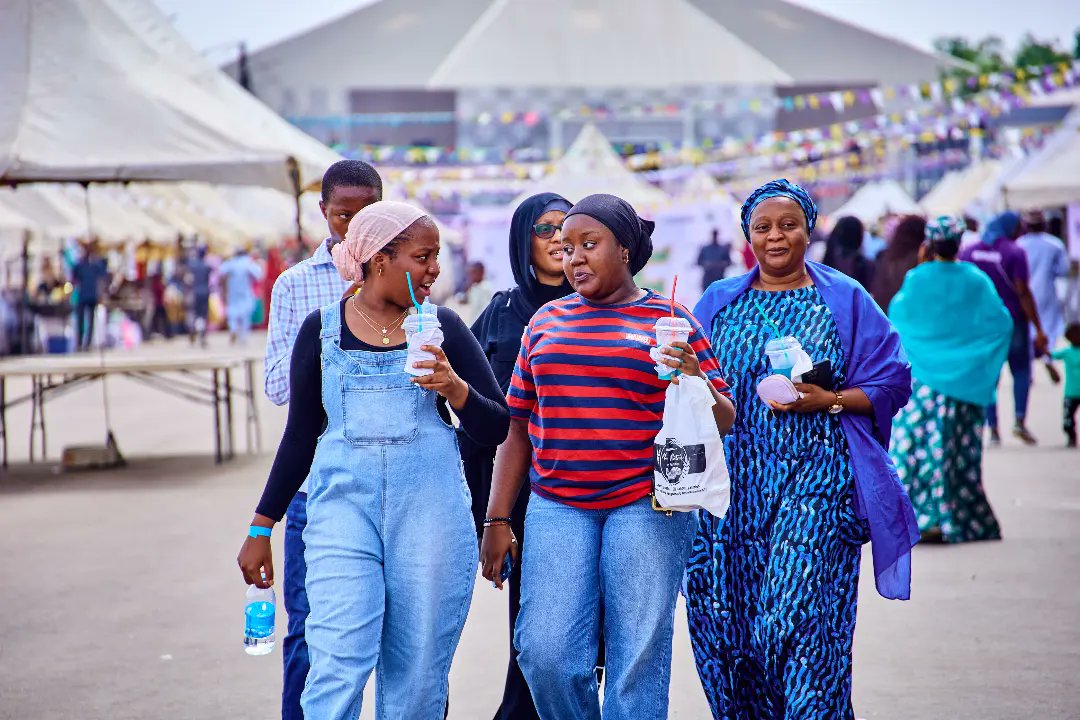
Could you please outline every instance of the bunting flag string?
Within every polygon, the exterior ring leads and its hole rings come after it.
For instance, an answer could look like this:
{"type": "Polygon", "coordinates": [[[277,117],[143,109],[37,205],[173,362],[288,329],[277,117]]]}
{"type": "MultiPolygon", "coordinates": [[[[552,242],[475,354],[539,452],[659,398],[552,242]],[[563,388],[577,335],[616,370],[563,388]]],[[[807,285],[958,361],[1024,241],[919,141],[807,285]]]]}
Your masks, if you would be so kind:
{"type": "Polygon", "coordinates": [[[752,97],[699,100],[685,103],[626,103],[614,105],[603,102],[583,103],[577,106],[546,110],[456,112],[452,111],[428,112],[362,113],[342,116],[315,116],[293,117],[289,120],[303,128],[346,128],[354,126],[398,126],[410,124],[447,124],[455,122],[508,125],[521,124],[529,127],[552,120],[662,118],[681,119],[701,113],[773,115],[778,112],[791,112],[829,108],[840,114],[855,107],[872,108],[881,111],[907,103],[963,101],[967,96],[992,90],[1019,96],[1036,96],[1049,94],[1060,88],[1073,86],[1080,77],[1080,60],[1020,69],[1004,73],[989,73],[962,78],[946,78],[930,82],[798,94],[786,96],[752,97]]]}
{"type": "MultiPolygon", "coordinates": [[[[641,145],[614,145],[633,169],[642,170],[691,163],[720,162],[741,157],[790,153],[795,163],[850,142],[863,143],[886,137],[907,142],[930,142],[978,135],[986,120],[1027,104],[1035,97],[1050,96],[1059,91],[1080,84],[1080,67],[1078,63],[1077,71],[1061,75],[1061,84],[1056,84],[1049,90],[1034,79],[1004,89],[989,87],[967,97],[924,101],[921,105],[891,112],[881,112],[868,117],[784,133],[774,132],[755,138],[702,139],[691,149],[668,142],[656,143],[654,148],[646,149],[641,145]]],[[[494,149],[475,149],[417,146],[363,145],[353,149],[338,145],[334,148],[343,154],[383,164],[432,165],[443,163],[482,165],[511,163],[521,165],[543,164],[551,159],[546,151],[533,149],[522,152],[502,153],[494,149]]]]}

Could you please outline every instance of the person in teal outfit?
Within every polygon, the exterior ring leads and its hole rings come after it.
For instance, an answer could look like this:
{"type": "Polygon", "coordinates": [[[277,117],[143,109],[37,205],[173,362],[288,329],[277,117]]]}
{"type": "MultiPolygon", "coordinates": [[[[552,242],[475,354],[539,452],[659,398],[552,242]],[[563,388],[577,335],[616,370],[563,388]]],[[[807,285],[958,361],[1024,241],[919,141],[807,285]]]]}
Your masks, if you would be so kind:
{"type": "Polygon", "coordinates": [[[889,307],[889,317],[898,331],[912,367],[913,387],[912,398],[893,423],[891,454],[911,498],[923,539],[953,543],[1001,538],[1000,529],[982,487],[982,427],[985,421],[985,408],[993,402],[998,376],[1008,353],[1012,329],[1009,313],[987,274],[971,263],[956,261],[965,225],[961,218],[944,216],[928,223],[920,264],[909,272],[889,307]]]}
{"type": "Polygon", "coordinates": [[[1066,329],[1064,334],[1070,345],[1052,352],[1052,359],[1063,361],[1065,368],[1065,380],[1063,414],[1063,429],[1066,435],[1068,448],[1077,448],[1076,414],[1080,406],[1080,323],[1073,322],[1066,329]]]}

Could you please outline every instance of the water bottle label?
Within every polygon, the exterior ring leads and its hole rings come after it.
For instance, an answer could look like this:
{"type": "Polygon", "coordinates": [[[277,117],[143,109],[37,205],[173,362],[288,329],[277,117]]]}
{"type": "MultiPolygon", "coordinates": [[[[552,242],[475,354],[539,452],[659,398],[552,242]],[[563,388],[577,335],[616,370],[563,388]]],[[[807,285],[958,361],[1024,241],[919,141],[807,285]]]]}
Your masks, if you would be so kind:
{"type": "Polygon", "coordinates": [[[275,609],[272,604],[263,602],[249,604],[245,610],[246,621],[245,626],[245,639],[263,639],[273,635],[275,627],[275,609]]]}

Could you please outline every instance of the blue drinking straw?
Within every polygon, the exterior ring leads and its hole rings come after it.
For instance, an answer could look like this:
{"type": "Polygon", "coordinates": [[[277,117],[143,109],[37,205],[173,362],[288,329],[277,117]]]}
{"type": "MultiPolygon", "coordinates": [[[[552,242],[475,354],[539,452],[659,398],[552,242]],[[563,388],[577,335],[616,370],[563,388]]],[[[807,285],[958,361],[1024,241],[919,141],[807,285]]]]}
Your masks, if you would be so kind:
{"type": "Polygon", "coordinates": [[[410,296],[415,308],[416,308],[419,319],[419,330],[423,331],[422,311],[421,306],[417,301],[415,296],[411,279],[411,275],[407,270],[406,277],[410,296]]]}
{"type": "MultiPolygon", "coordinates": [[[[773,330],[778,341],[782,339],[782,333],[777,323],[775,323],[762,307],[756,298],[751,298],[757,310],[767,323],[773,330]]],[[[784,355],[785,360],[789,360],[788,353],[785,348],[784,355]]]]}

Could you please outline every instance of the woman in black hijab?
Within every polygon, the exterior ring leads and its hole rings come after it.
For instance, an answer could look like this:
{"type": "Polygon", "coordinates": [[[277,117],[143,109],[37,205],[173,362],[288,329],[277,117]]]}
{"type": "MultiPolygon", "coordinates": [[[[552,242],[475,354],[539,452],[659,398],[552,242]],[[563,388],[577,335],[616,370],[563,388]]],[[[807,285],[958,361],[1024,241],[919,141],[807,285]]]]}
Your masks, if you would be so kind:
{"type": "Polygon", "coordinates": [[[823,263],[841,272],[855,280],[866,289],[870,290],[874,267],[873,263],[862,254],[864,231],[863,223],[857,217],[845,216],[837,221],[826,242],[826,247],[823,263]]]}
{"type": "MultiPolygon", "coordinates": [[[[556,193],[543,193],[529,197],[518,206],[512,219],[509,238],[510,261],[517,287],[497,293],[472,326],[472,331],[487,355],[496,379],[504,393],[508,390],[525,328],[539,308],[549,302],[571,294],[573,290],[563,271],[561,225],[572,204],[556,193]]],[[[520,603],[520,563],[516,563],[510,576],[509,613],[511,633],[511,653],[502,703],[494,720],[532,720],[538,717],[529,690],[518,666],[512,638],[520,603]]],[[[490,491],[495,448],[475,446],[464,433],[459,433],[466,478],[471,489],[477,532],[481,536],[490,491]]],[[[523,488],[509,516],[514,533],[523,543],[525,514],[530,494],[527,482],[523,488]]]]}

